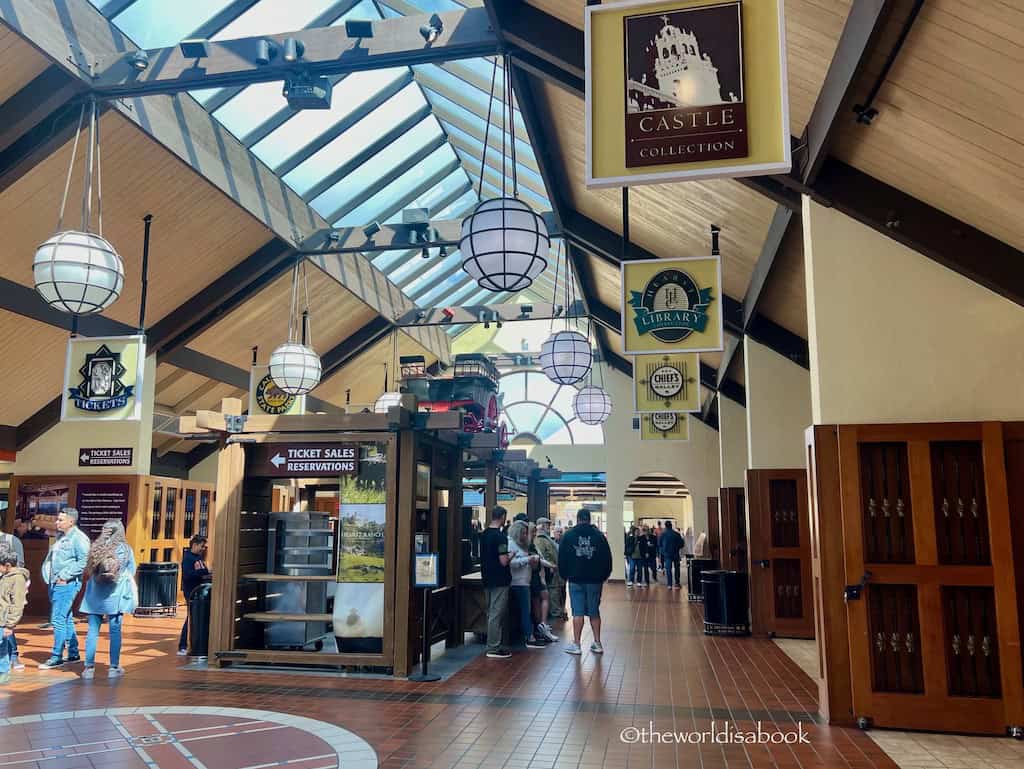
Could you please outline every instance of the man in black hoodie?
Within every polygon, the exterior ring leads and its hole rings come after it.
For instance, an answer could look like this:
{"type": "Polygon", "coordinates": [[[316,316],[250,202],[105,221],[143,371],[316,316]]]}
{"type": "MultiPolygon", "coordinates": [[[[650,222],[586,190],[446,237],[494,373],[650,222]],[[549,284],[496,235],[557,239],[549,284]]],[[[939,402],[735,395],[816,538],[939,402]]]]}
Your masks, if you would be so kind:
{"type": "Polygon", "coordinates": [[[666,521],[664,531],[660,539],[659,544],[664,563],[664,567],[669,588],[681,589],[680,570],[680,552],[684,545],[683,537],[674,529],[671,521],[666,521]],[[675,578],[675,584],[673,584],[673,574],[675,578]]]}
{"type": "Polygon", "coordinates": [[[568,654],[581,655],[580,643],[585,617],[589,617],[594,639],[591,650],[595,654],[603,653],[600,634],[601,626],[599,607],[603,585],[612,572],[612,558],[609,545],[603,533],[591,524],[590,510],[580,509],[577,514],[577,524],[565,533],[559,545],[558,560],[558,571],[569,584],[569,594],[573,620],[574,642],[564,649],[568,654]]]}

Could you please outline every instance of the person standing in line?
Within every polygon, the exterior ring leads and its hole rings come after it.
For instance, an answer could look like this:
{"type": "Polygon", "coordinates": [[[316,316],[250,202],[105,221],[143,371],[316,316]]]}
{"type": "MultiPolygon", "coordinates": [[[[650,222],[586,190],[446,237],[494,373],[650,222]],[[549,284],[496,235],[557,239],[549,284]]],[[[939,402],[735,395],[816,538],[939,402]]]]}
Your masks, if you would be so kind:
{"type": "Polygon", "coordinates": [[[554,635],[547,621],[550,605],[550,597],[549,584],[552,572],[556,569],[557,554],[554,561],[548,561],[538,548],[537,532],[538,526],[534,521],[528,524],[528,551],[531,556],[537,556],[539,562],[533,568],[530,586],[534,637],[539,641],[550,643],[557,642],[558,637],[554,635]]]}
{"type": "Polygon", "coordinates": [[[645,589],[650,587],[652,577],[657,582],[656,560],[657,554],[657,549],[656,540],[651,531],[649,525],[644,525],[639,535],[641,547],[642,567],[642,576],[645,589]]]}
{"type": "Polygon", "coordinates": [[[7,684],[10,678],[16,647],[14,642],[16,625],[20,622],[27,599],[29,572],[19,564],[17,553],[10,549],[0,547],[0,685],[7,684]]]}
{"type": "MultiPolygon", "coordinates": [[[[544,622],[553,619],[557,620],[565,618],[565,583],[557,569],[558,551],[558,544],[552,537],[550,533],[550,519],[542,517],[537,520],[537,534],[534,541],[536,547],[543,560],[553,564],[553,568],[548,569],[548,578],[547,582],[549,597],[549,606],[548,615],[544,622]]],[[[551,625],[547,625],[548,631],[551,625]]]]}
{"type": "Polygon", "coordinates": [[[634,584],[640,586],[642,579],[643,557],[642,546],[639,531],[636,526],[631,526],[626,536],[624,550],[628,563],[627,568],[628,568],[626,584],[627,589],[632,588],[634,584]]]}
{"type": "Polygon", "coordinates": [[[42,576],[48,587],[51,610],[50,621],[54,631],[54,642],[51,656],[38,666],[42,669],[52,669],[80,662],[79,645],[72,616],[73,604],[81,588],[82,575],[86,566],[90,545],[89,537],[77,526],[78,510],[69,507],[62,510],[56,521],[57,535],[42,565],[42,576]],[[63,656],[66,648],[67,658],[63,656]]]}
{"type": "Polygon", "coordinates": [[[527,521],[517,520],[510,525],[508,536],[511,576],[511,592],[518,611],[519,626],[526,648],[542,648],[545,644],[537,640],[534,631],[532,616],[531,584],[535,567],[539,565],[539,556],[529,554],[529,527],[527,521]]]}
{"type": "Polygon", "coordinates": [[[569,596],[573,619],[573,642],[564,649],[569,654],[578,655],[582,654],[580,645],[585,616],[589,617],[594,640],[590,648],[593,654],[603,654],[601,639],[601,621],[599,609],[603,585],[612,573],[612,555],[607,539],[601,531],[592,525],[590,511],[586,509],[580,509],[577,514],[577,523],[565,533],[559,547],[558,570],[569,584],[569,596]]]}
{"type": "Polygon", "coordinates": [[[506,509],[500,506],[492,508],[490,524],[481,537],[481,576],[488,603],[486,657],[506,660],[512,656],[507,645],[507,622],[511,577],[509,546],[507,537],[504,532],[507,514],[506,509]]]}
{"type": "Polygon", "coordinates": [[[668,588],[681,589],[680,576],[680,552],[684,546],[683,537],[674,529],[671,521],[666,521],[664,531],[660,539],[660,551],[663,559],[668,588]]]}
{"type": "Polygon", "coordinates": [[[85,665],[81,677],[87,681],[95,677],[95,659],[98,640],[104,616],[107,617],[110,641],[108,678],[117,678],[125,674],[124,668],[119,665],[122,642],[122,616],[134,611],[138,602],[135,580],[136,562],[131,549],[126,542],[124,526],[121,521],[116,519],[105,522],[100,534],[90,547],[87,564],[88,579],[80,611],[88,616],[85,665]]]}
{"type": "Polygon", "coordinates": [[[664,562],[661,553],[661,538],[664,532],[663,522],[659,519],[656,524],[656,543],[658,567],[660,570],[664,570],[664,562]]]}
{"type": "MultiPolygon", "coordinates": [[[[208,545],[208,537],[197,534],[190,538],[189,546],[183,553],[181,565],[181,585],[187,608],[192,592],[201,584],[212,580],[212,574],[205,561],[208,545]]],[[[188,644],[189,618],[187,614],[179,639],[177,656],[186,656],[188,652],[188,644]]]]}
{"type": "MultiPolygon", "coordinates": [[[[0,550],[6,549],[11,550],[18,558],[17,567],[25,567],[24,548],[23,544],[17,533],[18,529],[16,527],[16,533],[12,534],[0,532],[0,550]]],[[[13,631],[9,637],[11,664],[11,669],[17,671],[24,670],[25,666],[20,661],[16,636],[13,631]]],[[[22,527],[22,532],[27,531],[27,526],[22,527]]]]}

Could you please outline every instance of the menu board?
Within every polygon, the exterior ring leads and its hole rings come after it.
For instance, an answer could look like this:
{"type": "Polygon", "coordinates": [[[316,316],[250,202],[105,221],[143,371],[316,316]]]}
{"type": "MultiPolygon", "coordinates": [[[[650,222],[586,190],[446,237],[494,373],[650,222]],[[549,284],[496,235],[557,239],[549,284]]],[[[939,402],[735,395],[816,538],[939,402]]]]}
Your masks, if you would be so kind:
{"type": "Polygon", "coordinates": [[[75,506],[79,513],[78,525],[91,539],[95,539],[100,533],[105,522],[112,519],[119,520],[127,527],[129,499],[129,483],[86,483],[78,482],[75,506]]]}

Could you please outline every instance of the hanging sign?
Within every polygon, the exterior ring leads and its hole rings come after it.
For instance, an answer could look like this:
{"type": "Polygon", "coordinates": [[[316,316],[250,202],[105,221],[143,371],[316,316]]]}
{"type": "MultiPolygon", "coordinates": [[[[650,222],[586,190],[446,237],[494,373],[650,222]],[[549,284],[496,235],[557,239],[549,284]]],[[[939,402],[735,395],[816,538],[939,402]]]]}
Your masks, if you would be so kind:
{"type": "Polygon", "coordinates": [[[621,282],[623,291],[621,316],[624,350],[627,354],[697,352],[720,351],[723,347],[723,329],[720,256],[623,261],[621,282]]]}
{"type": "Polygon", "coordinates": [[[634,389],[634,406],[636,412],[672,411],[691,412],[700,410],[699,357],[696,353],[671,355],[653,355],[635,356],[633,363],[634,389]]]}
{"type": "Polygon", "coordinates": [[[302,415],[305,411],[305,395],[296,396],[285,392],[277,387],[269,373],[269,368],[265,365],[250,368],[249,405],[248,411],[250,415],[257,414],[277,416],[282,415],[302,415]]]}
{"type": "Polygon", "coordinates": [[[145,338],[140,335],[118,337],[91,338],[79,337],[71,338],[68,343],[61,411],[61,421],[98,420],[138,420],[141,416],[141,392],[145,362],[145,338]]]}
{"type": "Polygon", "coordinates": [[[359,447],[355,444],[311,443],[264,443],[253,445],[246,453],[246,473],[254,476],[268,477],[311,478],[341,476],[353,476],[357,474],[359,463],[359,447]]]}
{"type": "Polygon", "coordinates": [[[688,413],[668,412],[655,412],[640,414],[641,432],[641,440],[658,440],[689,441],[689,417],[688,413]]]}
{"type": "Polygon", "coordinates": [[[585,22],[586,102],[586,182],[588,187],[626,186],[674,181],[789,173],[791,166],[783,0],[734,0],[730,2],[628,0],[587,6],[585,22]]]}

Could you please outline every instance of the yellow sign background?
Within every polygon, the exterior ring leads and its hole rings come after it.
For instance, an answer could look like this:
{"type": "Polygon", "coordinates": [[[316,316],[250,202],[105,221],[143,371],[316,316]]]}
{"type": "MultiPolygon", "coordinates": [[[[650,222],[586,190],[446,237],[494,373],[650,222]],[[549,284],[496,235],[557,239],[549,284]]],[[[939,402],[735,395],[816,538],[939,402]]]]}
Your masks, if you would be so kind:
{"type": "Polygon", "coordinates": [[[700,379],[699,356],[695,352],[671,355],[647,355],[635,356],[633,360],[634,394],[634,406],[636,412],[654,412],[665,411],[692,412],[700,410],[700,379]],[[647,379],[660,366],[668,366],[680,372],[684,378],[683,389],[676,395],[668,398],[657,395],[652,389],[647,379]]]}
{"type": "Polygon", "coordinates": [[[689,413],[676,413],[677,423],[671,430],[664,432],[654,427],[653,420],[654,414],[640,414],[641,426],[641,440],[664,440],[689,442],[689,413]]]}
{"type": "Polygon", "coordinates": [[[720,256],[626,261],[622,263],[621,282],[623,293],[621,311],[624,353],[631,354],[693,352],[708,352],[723,350],[723,324],[720,256]],[[662,270],[677,269],[690,275],[701,289],[710,288],[712,300],[708,309],[708,321],[704,332],[693,332],[685,339],[675,343],[662,342],[649,333],[641,335],[637,330],[634,320],[636,315],[629,302],[632,291],[643,292],[650,280],[662,270]]]}
{"type": "Polygon", "coordinates": [[[141,415],[142,375],[145,353],[145,342],[142,336],[133,335],[120,337],[77,337],[69,339],[68,345],[64,389],[62,393],[62,421],[93,420],[139,420],[141,415]],[[119,379],[125,387],[133,386],[133,394],[122,408],[94,412],[78,408],[69,396],[69,388],[78,387],[82,378],[78,370],[86,363],[86,355],[95,353],[103,344],[113,353],[120,353],[120,362],[126,371],[119,379]]]}
{"type": "Polygon", "coordinates": [[[744,95],[747,108],[749,155],[741,158],[629,168],[625,164],[625,62],[624,17],[638,14],[670,12],[695,7],[714,5],[714,0],[676,0],[672,2],[627,2],[588,6],[586,20],[587,42],[587,92],[586,182],[588,187],[627,186],[678,180],[788,173],[791,169],[788,94],[785,66],[785,32],[781,0],[742,0],[744,95]]]}

